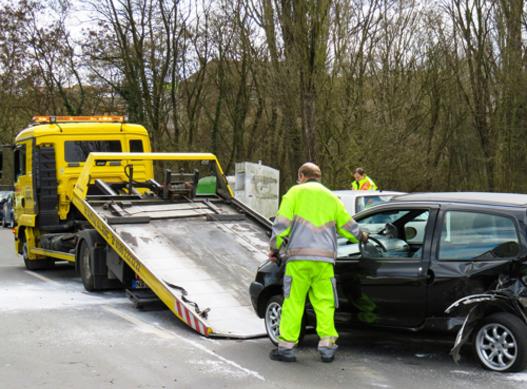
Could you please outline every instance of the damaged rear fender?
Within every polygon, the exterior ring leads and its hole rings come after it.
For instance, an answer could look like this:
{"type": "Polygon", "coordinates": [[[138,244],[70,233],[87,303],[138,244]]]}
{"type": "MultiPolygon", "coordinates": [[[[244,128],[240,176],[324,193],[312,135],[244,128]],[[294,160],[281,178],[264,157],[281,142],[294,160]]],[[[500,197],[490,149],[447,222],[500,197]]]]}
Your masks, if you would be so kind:
{"type": "Polygon", "coordinates": [[[507,312],[519,317],[527,324],[527,316],[524,308],[520,302],[519,297],[516,293],[511,293],[508,291],[499,290],[491,292],[467,296],[455,302],[444,311],[448,314],[461,309],[470,307],[463,323],[457,334],[455,342],[450,354],[456,363],[460,360],[460,351],[463,345],[470,339],[473,332],[478,326],[481,320],[491,314],[499,312],[507,312]]]}

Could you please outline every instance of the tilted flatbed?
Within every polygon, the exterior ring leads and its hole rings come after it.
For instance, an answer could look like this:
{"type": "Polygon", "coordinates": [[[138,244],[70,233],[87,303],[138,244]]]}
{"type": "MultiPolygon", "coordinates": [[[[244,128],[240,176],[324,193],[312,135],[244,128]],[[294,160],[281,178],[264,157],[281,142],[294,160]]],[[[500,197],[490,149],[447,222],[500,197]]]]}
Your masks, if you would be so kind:
{"type": "MultiPolygon", "coordinates": [[[[72,202],[89,224],[118,256],[106,255],[106,265],[109,271],[119,276],[123,261],[150,290],[182,321],[202,335],[238,338],[247,338],[265,335],[264,322],[254,314],[247,290],[257,266],[265,260],[270,222],[233,199],[230,189],[226,185],[228,196],[222,197],[216,194],[209,196],[174,196],[162,199],[163,186],[157,194],[150,190],[135,189],[133,181],[127,188],[128,193],[118,193],[111,187],[128,183],[96,181],[97,172],[107,164],[127,166],[135,161],[207,161],[215,166],[215,171],[222,172],[215,155],[205,153],[193,154],[163,153],[90,153],[74,189],[72,202]],[[88,195],[94,185],[107,190],[105,194],[88,195]]],[[[82,260],[81,240],[77,246],[76,256],[82,260]]]]}

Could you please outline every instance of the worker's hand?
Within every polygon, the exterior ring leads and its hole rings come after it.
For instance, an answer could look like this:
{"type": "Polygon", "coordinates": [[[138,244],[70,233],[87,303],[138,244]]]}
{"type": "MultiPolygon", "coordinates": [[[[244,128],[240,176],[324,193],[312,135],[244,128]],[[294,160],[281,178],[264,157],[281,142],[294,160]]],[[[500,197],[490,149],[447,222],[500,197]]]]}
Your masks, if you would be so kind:
{"type": "Polygon", "coordinates": [[[360,234],[359,241],[363,243],[367,243],[367,242],[369,238],[369,233],[364,231],[361,231],[360,234]]]}
{"type": "Polygon", "coordinates": [[[274,263],[277,262],[278,258],[278,252],[274,250],[269,250],[268,255],[268,259],[272,262],[274,263]]]}

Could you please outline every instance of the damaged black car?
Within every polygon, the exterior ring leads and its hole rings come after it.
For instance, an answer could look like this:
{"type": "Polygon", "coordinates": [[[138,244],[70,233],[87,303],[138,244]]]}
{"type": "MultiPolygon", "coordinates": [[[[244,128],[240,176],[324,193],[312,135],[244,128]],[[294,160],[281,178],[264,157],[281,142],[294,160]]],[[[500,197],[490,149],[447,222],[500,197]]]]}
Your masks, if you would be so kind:
{"type": "MultiPolygon", "coordinates": [[[[524,370],[527,364],[527,195],[491,193],[459,193],[408,194],[396,197],[389,203],[368,209],[355,216],[362,228],[370,233],[369,243],[358,245],[343,240],[339,242],[339,253],[335,268],[339,304],[335,316],[337,326],[342,330],[363,326],[417,330],[449,331],[456,335],[451,354],[458,362],[462,346],[471,345],[483,367],[494,371],[507,372],[524,370]]],[[[282,299],[282,281],[284,264],[267,262],[261,265],[250,288],[253,305],[258,315],[264,319],[268,335],[273,343],[277,343],[282,299]]],[[[303,326],[314,326],[316,316],[307,303],[303,326]]]]}

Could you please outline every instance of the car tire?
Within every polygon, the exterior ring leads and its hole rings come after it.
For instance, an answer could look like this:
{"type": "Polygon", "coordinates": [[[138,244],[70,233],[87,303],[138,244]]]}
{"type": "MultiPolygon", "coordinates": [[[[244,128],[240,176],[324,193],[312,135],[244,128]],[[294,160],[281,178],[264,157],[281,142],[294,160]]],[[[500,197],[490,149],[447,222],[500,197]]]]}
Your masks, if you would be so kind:
{"type": "MultiPolygon", "coordinates": [[[[267,300],[264,313],[264,318],[266,331],[268,336],[270,340],[274,345],[278,345],[279,339],[279,329],[281,313],[281,309],[283,302],[283,295],[273,295],[267,300]]],[[[306,332],[305,314],[301,325],[301,329],[298,341],[298,343],[302,343],[306,332]]]]}
{"type": "Polygon", "coordinates": [[[55,264],[54,260],[50,259],[46,259],[34,260],[29,259],[27,243],[24,239],[23,243],[22,254],[24,262],[27,269],[33,271],[40,270],[44,270],[53,268],[55,264]]]}
{"type": "Polygon", "coordinates": [[[78,262],[80,275],[85,289],[90,292],[96,291],[95,284],[95,279],[91,265],[92,262],[91,257],[91,251],[85,239],[79,242],[80,245],[77,251],[77,256],[76,261],[78,262]]]}
{"type": "Polygon", "coordinates": [[[483,367],[489,370],[500,372],[515,372],[523,370],[527,365],[527,324],[518,317],[513,314],[505,312],[495,313],[483,319],[475,332],[474,343],[474,348],[476,355],[483,367]]]}

